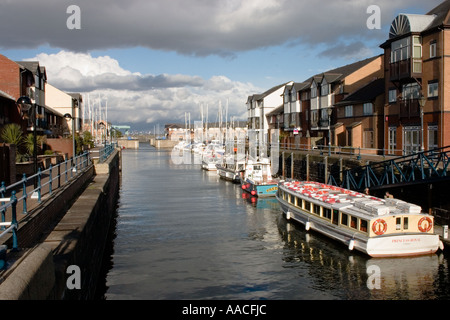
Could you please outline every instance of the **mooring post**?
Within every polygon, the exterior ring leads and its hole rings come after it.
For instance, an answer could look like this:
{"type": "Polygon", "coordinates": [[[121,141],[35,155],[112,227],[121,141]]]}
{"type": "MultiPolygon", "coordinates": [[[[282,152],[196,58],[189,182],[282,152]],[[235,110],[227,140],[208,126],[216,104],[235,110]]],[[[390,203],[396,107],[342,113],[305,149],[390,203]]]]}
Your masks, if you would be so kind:
{"type": "Polygon", "coordinates": [[[294,154],[295,153],[291,152],[291,179],[294,179],[294,154]]]}
{"type": "Polygon", "coordinates": [[[306,181],[309,181],[310,179],[310,173],[309,158],[310,155],[308,153],[306,156],[306,181]]]}

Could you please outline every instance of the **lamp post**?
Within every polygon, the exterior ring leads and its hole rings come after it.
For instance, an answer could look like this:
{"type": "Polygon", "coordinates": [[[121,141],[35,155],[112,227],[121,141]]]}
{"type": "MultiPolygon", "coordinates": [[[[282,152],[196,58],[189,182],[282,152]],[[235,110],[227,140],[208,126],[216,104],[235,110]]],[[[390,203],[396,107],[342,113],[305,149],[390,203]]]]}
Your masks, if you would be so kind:
{"type": "Polygon", "coordinates": [[[332,110],[333,112],[332,107],[331,107],[327,109],[328,119],[328,156],[331,156],[331,120],[332,110]]]}
{"type": "Polygon", "coordinates": [[[73,116],[68,113],[66,113],[65,115],[64,113],[64,118],[73,120],[72,121],[72,144],[73,142],[72,150],[73,154],[72,158],[76,157],[75,156],[76,151],[75,140],[75,131],[74,124],[75,120],[73,116]]]}
{"type": "MultiPolygon", "coordinates": [[[[36,105],[32,103],[31,99],[27,96],[21,96],[16,103],[20,108],[22,116],[25,120],[31,118],[33,135],[33,164],[34,162],[33,171],[35,175],[38,169],[37,168],[37,131],[36,133],[37,127],[36,105]]],[[[36,178],[35,180],[35,187],[36,185],[36,178]]]]}
{"type": "Polygon", "coordinates": [[[420,110],[421,124],[421,150],[423,153],[425,149],[424,146],[424,107],[426,102],[426,98],[422,95],[421,96],[419,99],[420,110]]]}

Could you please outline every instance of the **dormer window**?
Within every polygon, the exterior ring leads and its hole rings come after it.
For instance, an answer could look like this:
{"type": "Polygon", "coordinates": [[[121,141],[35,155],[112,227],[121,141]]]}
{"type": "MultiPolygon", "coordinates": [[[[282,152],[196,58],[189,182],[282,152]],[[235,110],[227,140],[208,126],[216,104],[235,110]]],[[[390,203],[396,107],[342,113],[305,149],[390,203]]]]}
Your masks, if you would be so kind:
{"type": "Polygon", "coordinates": [[[315,82],[314,80],[311,86],[311,98],[316,98],[317,96],[317,86],[315,82]]]}
{"type": "Polygon", "coordinates": [[[321,95],[324,96],[328,95],[329,93],[329,85],[326,81],[325,79],[324,79],[321,85],[321,95]]]}

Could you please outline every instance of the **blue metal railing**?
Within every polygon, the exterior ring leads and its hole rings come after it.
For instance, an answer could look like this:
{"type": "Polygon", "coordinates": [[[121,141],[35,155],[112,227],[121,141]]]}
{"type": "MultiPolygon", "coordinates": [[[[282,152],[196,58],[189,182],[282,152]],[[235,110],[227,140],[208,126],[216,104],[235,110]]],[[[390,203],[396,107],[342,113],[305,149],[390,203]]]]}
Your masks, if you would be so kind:
{"type": "MultiPolygon", "coordinates": [[[[90,152],[86,152],[74,158],[61,162],[56,165],[50,165],[48,169],[42,170],[39,168],[37,173],[27,177],[24,173],[22,179],[13,184],[7,186],[3,180],[0,184],[0,213],[1,217],[0,226],[0,239],[12,232],[13,243],[12,247],[13,251],[18,249],[17,234],[18,225],[17,212],[21,211],[23,215],[27,215],[30,205],[29,200],[37,200],[33,203],[36,207],[41,203],[43,194],[52,195],[53,192],[80,174],[93,163],[90,152]]],[[[100,157],[99,161],[104,162],[111,154],[115,148],[115,144],[110,144],[99,150],[100,157]]]]}
{"type": "Polygon", "coordinates": [[[359,190],[363,190],[366,188],[379,187],[391,184],[400,184],[439,178],[446,178],[450,163],[450,146],[435,149],[374,163],[356,168],[345,170],[339,173],[342,177],[342,181],[338,181],[337,177],[330,175],[328,180],[328,184],[339,185],[348,189],[359,190]]]}
{"type": "Polygon", "coordinates": [[[107,144],[102,148],[99,151],[99,162],[104,162],[111,154],[117,146],[117,143],[113,143],[111,144],[107,144]]]}
{"type": "MultiPolygon", "coordinates": [[[[0,198],[1,205],[0,209],[2,213],[2,218],[3,218],[3,214],[10,206],[12,211],[11,216],[11,221],[7,222],[2,219],[2,222],[0,224],[3,232],[0,235],[0,239],[6,235],[11,232],[13,233],[13,241],[12,250],[18,250],[17,232],[18,226],[16,210],[17,203],[16,192],[12,190],[12,194],[10,198],[0,198]]],[[[4,266],[2,263],[2,267],[4,266]]]]}

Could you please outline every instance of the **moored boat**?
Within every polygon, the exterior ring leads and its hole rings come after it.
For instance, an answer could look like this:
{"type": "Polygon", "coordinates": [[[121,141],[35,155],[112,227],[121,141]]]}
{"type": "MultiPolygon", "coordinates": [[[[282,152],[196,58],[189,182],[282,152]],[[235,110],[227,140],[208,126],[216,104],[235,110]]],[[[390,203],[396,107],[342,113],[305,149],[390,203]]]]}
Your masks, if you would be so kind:
{"type": "Polygon", "coordinates": [[[241,177],[241,186],[243,190],[250,193],[251,195],[259,197],[271,197],[275,196],[278,189],[279,180],[272,178],[270,163],[267,159],[263,159],[259,161],[247,161],[245,171],[243,177],[241,177]]]}
{"type": "Polygon", "coordinates": [[[438,235],[434,233],[434,223],[433,216],[421,212],[421,207],[401,200],[392,198],[382,199],[342,188],[315,182],[293,180],[281,182],[278,186],[277,199],[286,218],[295,220],[305,225],[306,230],[314,230],[343,243],[348,246],[349,250],[357,250],[373,257],[410,256],[435,253],[439,248],[444,249],[438,235]]]}
{"type": "Polygon", "coordinates": [[[203,152],[202,157],[202,164],[201,162],[202,169],[210,171],[216,171],[217,169],[216,164],[221,163],[224,152],[224,150],[222,146],[218,144],[214,143],[207,145],[203,152]]]}

